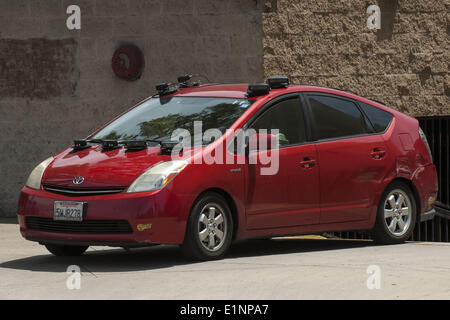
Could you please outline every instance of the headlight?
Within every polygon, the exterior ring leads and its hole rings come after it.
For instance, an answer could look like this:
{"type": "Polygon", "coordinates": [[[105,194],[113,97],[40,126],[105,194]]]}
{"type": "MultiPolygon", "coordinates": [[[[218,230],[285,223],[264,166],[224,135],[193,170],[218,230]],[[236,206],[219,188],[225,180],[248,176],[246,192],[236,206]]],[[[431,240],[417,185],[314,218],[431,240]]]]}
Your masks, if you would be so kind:
{"type": "Polygon", "coordinates": [[[42,162],[36,167],[33,170],[29,176],[25,186],[27,186],[34,189],[40,189],[41,181],[44,172],[47,167],[54,159],[55,158],[51,157],[42,162]]]}
{"type": "Polygon", "coordinates": [[[127,190],[127,193],[150,191],[162,189],[166,185],[180,172],[186,167],[188,161],[179,160],[171,161],[163,162],[154,166],[147,170],[136,179],[127,190]]]}

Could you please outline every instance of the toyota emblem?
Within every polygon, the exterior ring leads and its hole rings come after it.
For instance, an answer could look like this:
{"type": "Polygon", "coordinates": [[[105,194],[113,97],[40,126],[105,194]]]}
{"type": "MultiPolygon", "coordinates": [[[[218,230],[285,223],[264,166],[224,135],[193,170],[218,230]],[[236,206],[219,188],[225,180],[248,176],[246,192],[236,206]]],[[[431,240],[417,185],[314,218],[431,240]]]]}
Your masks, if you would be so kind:
{"type": "Polygon", "coordinates": [[[84,177],[80,176],[78,176],[73,179],[73,184],[74,184],[78,185],[83,183],[84,181],[84,177]]]}

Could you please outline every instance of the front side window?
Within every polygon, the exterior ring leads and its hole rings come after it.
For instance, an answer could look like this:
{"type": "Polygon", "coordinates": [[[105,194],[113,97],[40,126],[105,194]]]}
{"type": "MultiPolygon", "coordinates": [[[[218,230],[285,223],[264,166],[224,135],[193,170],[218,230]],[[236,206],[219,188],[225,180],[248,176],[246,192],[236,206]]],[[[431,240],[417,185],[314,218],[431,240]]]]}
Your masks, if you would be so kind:
{"type": "Polygon", "coordinates": [[[219,129],[222,134],[243,114],[255,100],[228,98],[204,97],[163,97],[149,99],[120,117],[95,134],[91,139],[97,139],[104,140],[108,139],[115,140],[142,140],[146,139],[165,140],[171,140],[172,133],[177,129],[187,129],[192,137],[194,137],[194,121],[201,121],[202,129],[202,134],[209,129],[219,129]]]}
{"type": "Polygon", "coordinates": [[[269,133],[274,129],[278,129],[279,133],[277,134],[278,144],[280,147],[305,142],[305,130],[304,119],[299,98],[297,97],[279,102],[272,106],[254,121],[250,128],[259,132],[259,130],[264,129],[269,133]]]}
{"type": "Polygon", "coordinates": [[[311,106],[311,110],[313,119],[313,125],[317,140],[351,136],[363,134],[367,132],[363,116],[355,104],[347,100],[327,96],[315,95],[309,95],[308,99],[311,106]]]}

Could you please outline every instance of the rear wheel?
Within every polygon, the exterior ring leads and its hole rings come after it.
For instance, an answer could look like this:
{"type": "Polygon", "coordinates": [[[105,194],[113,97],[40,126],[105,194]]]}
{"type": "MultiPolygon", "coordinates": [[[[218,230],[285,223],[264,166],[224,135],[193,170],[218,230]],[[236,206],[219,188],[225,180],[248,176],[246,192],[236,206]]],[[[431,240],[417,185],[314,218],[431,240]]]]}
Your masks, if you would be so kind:
{"type": "Polygon", "coordinates": [[[374,226],[373,234],[374,240],[380,243],[388,244],[393,243],[401,243],[405,241],[410,237],[415,225],[417,214],[417,208],[415,199],[409,187],[405,184],[401,182],[394,182],[386,189],[381,198],[378,209],[375,227],[374,226]]]}
{"type": "Polygon", "coordinates": [[[198,260],[208,260],[219,259],[223,257],[228,249],[231,243],[233,231],[233,223],[230,209],[223,197],[216,193],[210,192],[202,196],[194,205],[191,211],[187,224],[185,239],[181,247],[182,251],[187,258],[198,260]]]}
{"type": "Polygon", "coordinates": [[[85,252],[88,248],[88,246],[77,246],[63,245],[49,244],[45,244],[45,246],[49,252],[56,256],[79,256],[85,252]]]}

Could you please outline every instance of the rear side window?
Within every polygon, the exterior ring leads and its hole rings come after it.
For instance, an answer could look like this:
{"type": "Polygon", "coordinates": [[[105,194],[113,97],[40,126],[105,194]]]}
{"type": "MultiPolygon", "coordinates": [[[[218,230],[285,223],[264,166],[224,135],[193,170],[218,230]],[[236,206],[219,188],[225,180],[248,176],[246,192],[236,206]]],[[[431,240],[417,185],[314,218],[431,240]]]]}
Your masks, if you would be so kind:
{"type": "Polygon", "coordinates": [[[308,98],[311,106],[315,132],[317,139],[325,139],[358,135],[363,134],[367,132],[363,116],[362,115],[355,103],[343,99],[326,96],[314,95],[309,95],[308,98]]]}
{"type": "Polygon", "coordinates": [[[389,113],[373,106],[364,103],[360,103],[360,105],[363,111],[366,115],[372,124],[376,133],[384,132],[389,125],[392,120],[393,116],[389,113]]]}

